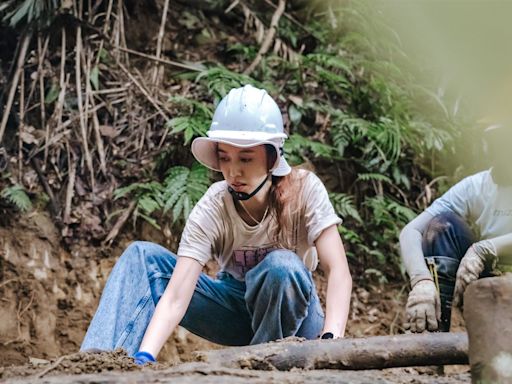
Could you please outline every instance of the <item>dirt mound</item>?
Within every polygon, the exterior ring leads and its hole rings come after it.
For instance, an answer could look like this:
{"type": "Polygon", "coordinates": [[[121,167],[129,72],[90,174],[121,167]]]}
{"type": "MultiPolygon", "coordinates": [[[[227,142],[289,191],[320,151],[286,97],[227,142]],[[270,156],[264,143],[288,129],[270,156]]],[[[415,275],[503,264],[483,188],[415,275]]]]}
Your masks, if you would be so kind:
{"type": "Polygon", "coordinates": [[[162,370],[156,370],[152,368],[136,369],[130,372],[115,371],[77,375],[50,375],[40,378],[33,376],[8,380],[12,384],[61,384],[66,383],[93,384],[100,383],[107,384],[123,382],[138,383],[168,383],[193,384],[198,382],[219,384],[230,383],[244,384],[269,383],[315,383],[366,384],[370,383],[389,384],[433,384],[461,384],[471,382],[468,374],[439,375],[432,371],[427,373],[418,371],[413,368],[359,371],[346,371],[324,370],[303,371],[298,369],[290,371],[262,371],[243,369],[234,369],[215,366],[203,363],[186,363],[178,366],[162,370]]]}
{"type": "MultiPolygon", "coordinates": [[[[141,368],[135,364],[131,358],[122,350],[117,350],[108,352],[88,353],[80,352],[63,356],[50,361],[40,359],[32,358],[28,364],[21,366],[0,369],[0,378],[5,379],[15,377],[21,377],[32,376],[35,378],[39,378],[50,375],[56,375],[71,374],[75,375],[107,372],[112,371],[127,371],[140,370],[141,368]]],[[[167,366],[159,364],[158,368],[163,368],[167,366]]]]}
{"type": "MultiPolygon", "coordinates": [[[[31,216],[22,218],[8,227],[0,227],[0,358],[0,381],[27,383],[93,383],[97,382],[112,383],[121,381],[146,382],[191,382],[211,376],[211,382],[261,383],[274,381],[293,382],[305,382],[396,383],[460,383],[468,381],[468,375],[443,377],[436,374],[422,374],[415,370],[349,372],[333,371],[315,371],[267,372],[245,369],[231,370],[198,363],[178,364],[194,361],[193,351],[208,350],[220,347],[200,338],[181,328],[177,329],[159,355],[159,365],[141,370],[121,351],[92,354],[77,353],[90,320],[96,308],[104,285],[112,267],[131,239],[126,238],[115,248],[106,249],[87,244],[76,244],[68,252],[59,242],[58,233],[46,214],[36,213],[31,216]],[[6,367],[13,364],[18,367],[6,367]]],[[[355,289],[352,298],[352,305],[347,334],[355,337],[382,334],[399,333],[405,297],[399,285],[382,287],[377,284],[355,289]]],[[[162,244],[173,250],[173,245],[146,229],[139,236],[162,244]]],[[[320,297],[325,297],[326,280],[321,271],[314,274],[320,297]]],[[[214,266],[208,266],[207,273],[215,274],[214,266]]]]}
{"type": "MultiPolygon", "coordinates": [[[[59,356],[71,354],[78,351],[86,330],[97,307],[101,293],[107,278],[114,264],[131,240],[126,238],[116,248],[104,248],[82,243],[73,245],[69,251],[60,244],[58,232],[47,214],[35,213],[17,219],[7,227],[0,226],[0,305],[0,366],[20,365],[28,363],[30,358],[50,360],[59,356]]],[[[178,328],[159,355],[159,361],[174,363],[190,361],[192,352],[199,349],[212,349],[214,345],[188,332],[182,328],[178,328]]],[[[173,245],[144,229],[141,238],[152,239],[172,249],[173,245]]]]}

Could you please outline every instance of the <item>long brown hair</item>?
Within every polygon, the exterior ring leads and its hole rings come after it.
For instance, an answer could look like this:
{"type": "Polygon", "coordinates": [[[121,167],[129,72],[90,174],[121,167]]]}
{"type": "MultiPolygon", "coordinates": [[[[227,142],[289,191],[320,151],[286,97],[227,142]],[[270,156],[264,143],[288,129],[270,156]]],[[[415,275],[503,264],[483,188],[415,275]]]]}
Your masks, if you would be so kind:
{"type": "MultiPolygon", "coordinates": [[[[296,240],[294,224],[298,222],[297,217],[300,213],[300,209],[301,203],[300,198],[303,185],[303,176],[300,175],[297,169],[293,168],[287,176],[272,176],[272,184],[269,193],[269,202],[270,212],[276,218],[277,227],[272,229],[273,233],[272,236],[274,241],[282,248],[293,250],[296,246],[295,242],[296,240]]],[[[267,162],[269,169],[275,164],[277,154],[273,146],[266,144],[267,162]]]]}

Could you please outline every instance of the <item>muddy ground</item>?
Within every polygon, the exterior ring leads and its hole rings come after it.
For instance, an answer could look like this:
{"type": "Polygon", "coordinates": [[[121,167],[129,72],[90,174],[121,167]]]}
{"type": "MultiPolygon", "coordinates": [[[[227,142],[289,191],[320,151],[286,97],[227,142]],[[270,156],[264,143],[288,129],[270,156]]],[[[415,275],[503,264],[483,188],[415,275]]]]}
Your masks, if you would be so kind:
{"type": "MultiPolygon", "coordinates": [[[[195,362],[194,351],[205,350],[220,347],[201,339],[181,328],[174,333],[159,356],[160,364],[151,368],[140,369],[120,351],[114,353],[87,355],[76,353],[99,300],[102,289],[112,267],[124,248],[133,239],[125,238],[114,248],[96,247],[90,244],[76,244],[71,246],[71,251],[66,251],[59,242],[59,234],[47,214],[35,213],[21,218],[10,226],[0,226],[0,380],[21,383],[69,383],[152,382],[189,382],[195,380],[222,382],[313,382],[390,383],[460,383],[470,381],[467,373],[455,373],[440,375],[440,370],[431,368],[411,369],[390,369],[379,371],[349,372],[333,371],[313,371],[271,372],[217,367],[210,364],[195,362]]],[[[355,275],[355,285],[347,334],[353,337],[402,333],[401,328],[405,296],[404,283],[396,284],[359,286],[355,275]]],[[[173,249],[176,239],[164,237],[145,226],[140,234],[132,235],[159,242],[173,249]]],[[[325,295],[326,283],[320,270],[315,277],[321,297],[325,295]]],[[[215,271],[211,266],[208,270],[212,275],[215,271]]]]}
{"type": "Polygon", "coordinates": [[[178,364],[174,366],[167,364],[157,364],[151,367],[140,368],[122,351],[96,353],[77,353],[61,357],[50,362],[33,359],[31,363],[20,367],[5,368],[0,371],[1,382],[18,383],[116,383],[120,382],[139,383],[191,383],[199,381],[206,383],[343,383],[442,383],[451,384],[469,382],[470,378],[468,373],[459,373],[441,374],[437,368],[433,367],[419,369],[409,368],[397,368],[393,369],[360,371],[304,370],[297,369],[285,372],[273,370],[256,370],[237,368],[229,368],[211,364],[198,362],[178,364]]]}

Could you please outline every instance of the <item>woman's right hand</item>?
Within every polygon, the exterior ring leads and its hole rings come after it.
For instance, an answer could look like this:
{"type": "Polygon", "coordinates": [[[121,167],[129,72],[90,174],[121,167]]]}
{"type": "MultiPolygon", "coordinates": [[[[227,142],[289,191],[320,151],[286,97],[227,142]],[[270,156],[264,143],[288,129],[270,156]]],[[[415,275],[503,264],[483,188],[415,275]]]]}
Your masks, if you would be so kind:
{"type": "Polygon", "coordinates": [[[146,331],[139,350],[147,352],[156,357],[163,346],[175,328],[181,321],[186,312],[192,297],[199,277],[202,270],[202,266],[197,260],[187,257],[178,257],[175,267],[170,280],[166,288],[157,305],[154,313],[146,331]]]}
{"type": "Polygon", "coordinates": [[[156,361],[156,359],[149,352],[139,351],[133,356],[134,362],[137,365],[143,366],[144,365],[157,362],[156,361]]]}

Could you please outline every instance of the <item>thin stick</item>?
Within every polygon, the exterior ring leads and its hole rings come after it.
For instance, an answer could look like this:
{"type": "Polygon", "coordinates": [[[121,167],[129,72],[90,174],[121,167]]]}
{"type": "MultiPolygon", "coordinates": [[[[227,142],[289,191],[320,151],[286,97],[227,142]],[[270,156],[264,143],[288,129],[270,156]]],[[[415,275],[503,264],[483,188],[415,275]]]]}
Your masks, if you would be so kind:
{"type": "Polygon", "coordinates": [[[76,82],[77,100],[80,117],[80,123],[81,133],[87,166],[90,174],[91,180],[91,186],[93,191],[95,190],[95,186],[94,171],[93,167],[92,158],[88,146],[87,134],[87,130],[84,113],[83,106],[81,82],[81,53],[82,47],[81,28],[80,26],[77,27],[76,44],[76,58],[75,62],[76,82]]]}
{"type": "Polygon", "coordinates": [[[126,92],[127,88],[125,87],[121,87],[117,88],[103,89],[97,90],[93,90],[92,92],[92,96],[99,95],[108,94],[119,93],[123,92],[122,93],[126,92]]]}
{"type": "Polygon", "coordinates": [[[22,318],[24,314],[29,308],[31,306],[35,296],[34,291],[31,291],[31,297],[27,305],[22,309],[21,306],[22,306],[22,302],[20,301],[18,305],[17,314],[16,314],[18,322],[17,324],[18,338],[19,340],[23,340],[22,333],[22,325],[23,321],[22,318]]]}
{"type": "Polygon", "coordinates": [[[49,185],[43,173],[39,164],[38,159],[32,157],[31,162],[33,166],[44,189],[50,200],[50,210],[53,216],[58,227],[60,227],[61,221],[60,223],[59,216],[60,208],[59,204],[54,195],[52,190],[49,185]]]}
{"type": "MultiPolygon", "coordinates": [[[[103,35],[106,36],[110,25],[110,19],[112,11],[113,4],[113,0],[109,0],[108,2],[106,15],[103,27],[103,35]]],[[[95,65],[97,66],[99,63],[100,57],[103,47],[104,43],[104,39],[101,39],[98,51],[98,55],[96,57],[95,65]]]]}
{"type": "MultiPolygon", "coordinates": [[[[124,19],[124,11],[123,6],[124,2],[122,1],[118,1],[119,6],[118,8],[119,30],[120,36],[120,40],[118,45],[122,45],[123,47],[127,47],[125,34],[124,19]]],[[[128,62],[128,55],[124,55],[125,62],[129,63],[128,62]]]]}
{"type": "Polygon", "coordinates": [[[25,95],[25,72],[23,68],[21,72],[20,87],[19,108],[20,118],[18,138],[18,181],[21,185],[22,180],[23,162],[23,139],[22,139],[24,127],[25,109],[24,101],[25,95]]]}
{"type": "Polygon", "coordinates": [[[8,120],[19,80],[25,60],[31,38],[31,34],[29,31],[24,37],[18,58],[16,70],[14,74],[9,93],[7,102],[3,110],[3,114],[2,119],[0,125],[0,143],[2,142],[3,136],[8,120]]]}
{"type": "Polygon", "coordinates": [[[92,108],[93,109],[88,112],[92,112],[93,128],[94,128],[97,147],[100,159],[100,168],[104,176],[107,176],[106,161],[106,157],[103,142],[100,131],[100,126],[95,106],[94,98],[92,94],[89,94],[89,96],[92,108]]]}
{"type": "Polygon", "coordinates": [[[144,95],[157,110],[160,114],[166,121],[170,119],[167,115],[158,104],[157,102],[149,93],[144,87],[128,70],[120,61],[117,61],[117,63],[121,69],[125,72],[130,79],[144,95]]]}
{"type": "MultiPolygon", "coordinates": [[[[80,116],[76,115],[75,116],[65,121],[64,123],[60,122],[57,128],[57,132],[44,147],[38,149],[32,152],[31,151],[30,159],[48,147],[54,144],[59,142],[60,139],[66,135],[67,135],[72,131],[62,131],[78,120],[80,116]]],[[[91,114],[106,106],[106,102],[102,102],[89,110],[90,115],[91,114]]],[[[67,76],[67,82],[69,79],[69,73],[67,76]]],[[[111,106],[116,103],[110,102],[111,106]]],[[[57,119],[60,120],[61,118],[57,119]]]]}
{"type": "Polygon", "coordinates": [[[253,61],[249,66],[243,73],[249,76],[258,65],[261,61],[263,57],[268,51],[276,33],[279,20],[285,10],[286,2],[285,0],[280,0],[277,7],[272,17],[270,26],[268,30],[264,40],[257,55],[253,61]]]}
{"type": "MultiPolygon", "coordinates": [[[[56,115],[56,119],[57,127],[61,126],[62,120],[62,113],[65,93],[67,81],[66,80],[65,66],[66,60],[66,32],[65,28],[62,28],[61,43],[61,52],[60,75],[59,84],[60,90],[55,109],[56,115]]],[[[45,138],[44,161],[43,167],[46,168],[47,163],[49,143],[50,137],[50,125],[49,121],[46,127],[45,138]]]]}
{"type": "MultiPolygon", "coordinates": [[[[143,126],[142,132],[141,135],[139,142],[139,145],[137,157],[140,158],[140,157],[142,154],[142,153],[144,146],[145,139],[148,122],[145,122],[143,126]]],[[[140,122],[139,123],[140,125],[140,122]]]]}
{"type": "Polygon", "coordinates": [[[76,163],[72,152],[70,149],[68,140],[66,140],[66,145],[68,161],[68,168],[69,172],[67,189],[66,192],[65,207],[63,217],[63,222],[68,225],[71,221],[70,219],[72,199],[74,194],[74,188],[76,176],[76,163]]]}
{"type": "Polygon", "coordinates": [[[58,367],[63,361],[65,359],[68,357],[69,357],[69,355],[66,355],[62,356],[52,364],[36,376],[38,377],[36,378],[41,378],[51,371],[58,367]]]}
{"type": "Polygon", "coordinates": [[[116,237],[122,227],[128,219],[129,218],[131,213],[134,209],[136,205],[136,201],[132,201],[129,206],[118,219],[109,233],[106,238],[103,242],[104,245],[110,245],[116,237]]]}
{"type": "MultiPolygon", "coordinates": [[[[161,22],[160,28],[158,34],[157,40],[156,59],[160,59],[162,48],[163,39],[165,30],[165,25],[167,20],[167,16],[169,5],[169,0],[165,0],[164,5],[161,22]]],[[[158,75],[161,68],[159,65],[155,65],[152,78],[152,83],[155,90],[158,86],[158,75]]]]}
{"type": "Polygon", "coordinates": [[[1,283],[0,284],[0,288],[12,282],[18,281],[21,279],[17,278],[12,278],[7,280],[6,280],[1,283]]]}
{"type": "MultiPolygon", "coordinates": [[[[114,48],[116,48],[120,46],[119,39],[119,32],[120,26],[119,28],[120,23],[119,16],[119,6],[121,2],[121,1],[118,0],[118,7],[114,25],[113,30],[112,36],[114,48]]],[[[120,58],[120,53],[119,49],[115,49],[114,52],[114,58],[117,60],[121,59],[120,58]]]]}
{"type": "Polygon", "coordinates": [[[130,49],[117,46],[115,48],[121,51],[148,59],[160,63],[172,66],[199,72],[205,69],[201,66],[194,66],[181,63],[174,61],[169,60],[160,58],[130,49]]]}
{"type": "Polygon", "coordinates": [[[45,127],[46,123],[45,99],[44,90],[44,73],[43,68],[46,51],[49,41],[49,37],[47,37],[45,41],[44,48],[41,48],[41,38],[42,37],[38,36],[38,43],[39,61],[38,72],[39,78],[40,100],[41,123],[40,127],[45,127]]]}
{"type": "MultiPolygon", "coordinates": [[[[286,12],[284,12],[283,16],[285,17],[301,29],[306,32],[312,36],[316,38],[316,36],[307,28],[303,25],[295,18],[286,12]]],[[[276,9],[278,6],[273,3],[273,2],[269,0],[265,0],[265,2],[271,6],[276,9]]]]}
{"type": "Polygon", "coordinates": [[[46,55],[47,50],[49,41],[49,37],[46,38],[44,46],[41,47],[41,39],[38,35],[37,41],[38,59],[38,64],[36,72],[36,76],[34,78],[27,98],[25,103],[27,107],[26,114],[28,111],[28,106],[31,104],[32,98],[39,80],[42,73],[42,69],[44,62],[44,58],[46,55]]]}

